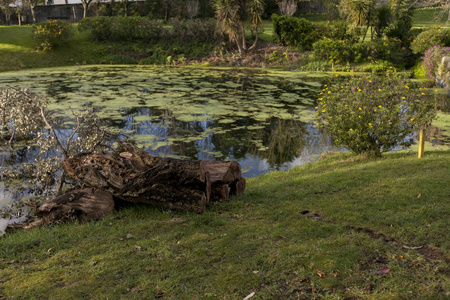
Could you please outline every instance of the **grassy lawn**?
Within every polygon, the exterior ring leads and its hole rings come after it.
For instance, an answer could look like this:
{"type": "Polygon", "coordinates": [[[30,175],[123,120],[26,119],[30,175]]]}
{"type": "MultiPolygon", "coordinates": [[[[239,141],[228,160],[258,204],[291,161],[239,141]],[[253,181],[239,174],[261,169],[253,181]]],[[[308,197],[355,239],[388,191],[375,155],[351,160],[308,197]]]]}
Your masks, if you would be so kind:
{"type": "Polygon", "coordinates": [[[445,26],[448,17],[448,13],[442,13],[442,8],[422,8],[414,11],[413,19],[413,27],[424,27],[441,26],[445,26]]]}
{"type": "Polygon", "coordinates": [[[105,51],[106,45],[100,45],[90,42],[86,35],[75,34],[67,46],[62,49],[56,49],[54,52],[48,53],[41,51],[36,51],[32,37],[31,30],[31,26],[0,26],[0,72],[17,70],[29,68],[34,68],[58,66],[65,66],[79,64],[91,64],[96,63],[100,60],[102,55],[105,51]]]}
{"type": "Polygon", "coordinates": [[[227,202],[213,205],[202,215],[162,210],[143,206],[125,209],[97,222],[75,224],[8,234],[0,239],[0,298],[15,299],[241,299],[254,292],[254,299],[441,299],[449,297],[449,252],[450,242],[448,238],[450,186],[450,151],[428,152],[425,158],[417,159],[415,154],[395,153],[378,160],[370,160],[345,154],[328,155],[318,162],[284,172],[277,172],[250,179],[246,193],[227,202]]]}

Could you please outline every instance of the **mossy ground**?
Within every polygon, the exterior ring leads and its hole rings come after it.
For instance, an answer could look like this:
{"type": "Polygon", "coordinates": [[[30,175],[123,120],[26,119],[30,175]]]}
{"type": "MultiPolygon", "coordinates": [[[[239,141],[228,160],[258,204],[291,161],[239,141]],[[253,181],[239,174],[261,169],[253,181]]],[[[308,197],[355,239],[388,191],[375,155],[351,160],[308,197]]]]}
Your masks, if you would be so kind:
{"type": "Polygon", "coordinates": [[[64,225],[8,234],[0,239],[0,295],[7,299],[240,299],[254,292],[257,299],[443,299],[449,296],[449,242],[448,238],[450,151],[426,152],[425,158],[417,159],[416,154],[394,153],[377,160],[344,154],[328,154],[318,162],[284,172],[277,172],[250,179],[246,193],[226,202],[211,205],[205,214],[199,215],[141,206],[124,209],[95,222],[64,225]],[[387,274],[375,274],[381,270],[387,274]]]}

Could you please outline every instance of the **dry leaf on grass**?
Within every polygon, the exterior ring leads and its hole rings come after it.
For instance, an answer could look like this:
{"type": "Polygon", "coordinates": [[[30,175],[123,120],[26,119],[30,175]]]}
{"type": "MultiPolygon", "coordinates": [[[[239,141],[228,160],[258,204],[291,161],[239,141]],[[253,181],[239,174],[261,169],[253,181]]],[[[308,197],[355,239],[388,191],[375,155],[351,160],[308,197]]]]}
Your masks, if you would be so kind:
{"type": "Polygon", "coordinates": [[[325,277],[325,273],[319,269],[317,269],[317,274],[319,277],[324,278],[325,277]]]}
{"type": "Polygon", "coordinates": [[[386,274],[391,270],[387,267],[386,267],[384,268],[383,268],[373,271],[373,274],[381,275],[382,274],[386,274]]]}

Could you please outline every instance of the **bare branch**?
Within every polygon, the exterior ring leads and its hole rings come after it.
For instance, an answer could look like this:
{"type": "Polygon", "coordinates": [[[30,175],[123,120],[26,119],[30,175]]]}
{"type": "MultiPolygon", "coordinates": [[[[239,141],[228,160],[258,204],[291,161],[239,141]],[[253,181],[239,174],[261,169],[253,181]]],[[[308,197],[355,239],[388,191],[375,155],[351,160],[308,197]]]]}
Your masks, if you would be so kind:
{"type": "Polygon", "coordinates": [[[62,152],[65,158],[68,158],[68,154],[65,148],[61,144],[53,126],[50,124],[45,114],[45,110],[40,101],[24,92],[24,91],[17,88],[16,87],[8,86],[10,88],[20,93],[30,100],[34,102],[40,110],[40,113],[45,123],[50,130],[57,146],[62,152]]]}
{"type": "Polygon", "coordinates": [[[70,109],[73,115],[76,117],[77,121],[77,125],[75,129],[73,131],[71,135],[68,139],[66,145],[66,153],[68,153],[70,144],[74,136],[78,131],[80,127],[80,120],[79,115],[75,114],[72,108],[70,106],[70,109]]]}

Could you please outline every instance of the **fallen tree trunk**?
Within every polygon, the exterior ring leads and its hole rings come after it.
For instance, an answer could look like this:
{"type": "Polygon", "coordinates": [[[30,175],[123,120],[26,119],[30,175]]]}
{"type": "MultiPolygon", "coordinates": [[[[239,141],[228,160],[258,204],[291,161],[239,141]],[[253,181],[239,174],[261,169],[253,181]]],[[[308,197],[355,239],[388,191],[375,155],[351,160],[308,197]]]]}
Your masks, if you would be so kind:
{"type": "Polygon", "coordinates": [[[36,207],[36,215],[41,218],[43,224],[49,224],[69,222],[76,220],[86,221],[99,219],[105,215],[115,210],[115,202],[111,194],[102,190],[97,190],[93,188],[87,188],[85,189],[81,189],[69,191],[62,195],[50,200],[43,202],[40,206],[36,207]]]}
{"type": "Polygon", "coordinates": [[[210,200],[221,202],[228,199],[230,195],[241,195],[245,190],[246,182],[241,173],[240,165],[235,161],[227,162],[184,160],[153,156],[131,144],[122,143],[117,155],[100,154],[82,155],[63,160],[62,165],[65,172],[85,188],[69,191],[59,197],[46,201],[36,208],[36,214],[42,218],[43,224],[47,224],[70,221],[75,219],[82,220],[98,219],[114,210],[116,201],[149,204],[166,208],[202,213],[210,200]]]}

